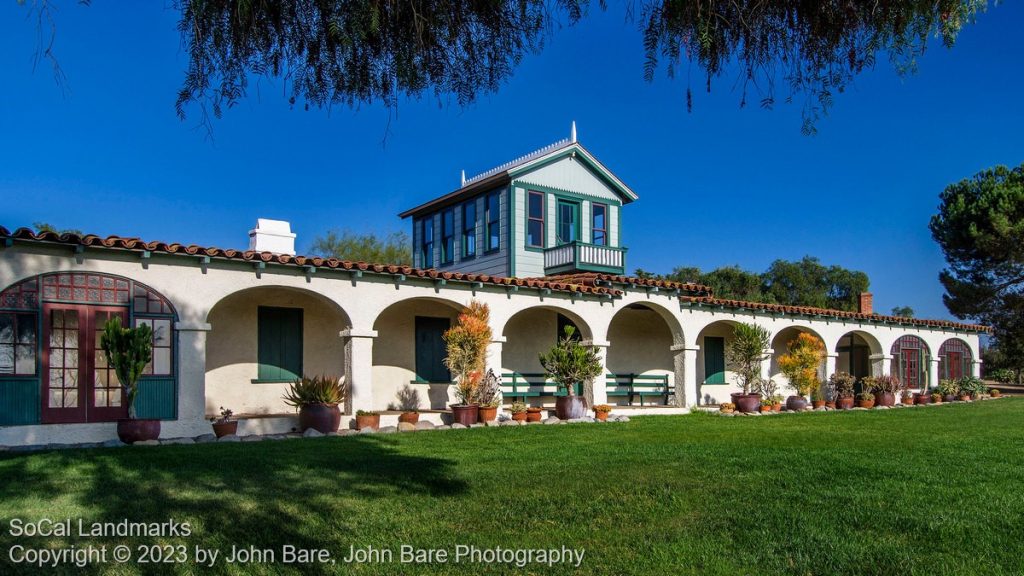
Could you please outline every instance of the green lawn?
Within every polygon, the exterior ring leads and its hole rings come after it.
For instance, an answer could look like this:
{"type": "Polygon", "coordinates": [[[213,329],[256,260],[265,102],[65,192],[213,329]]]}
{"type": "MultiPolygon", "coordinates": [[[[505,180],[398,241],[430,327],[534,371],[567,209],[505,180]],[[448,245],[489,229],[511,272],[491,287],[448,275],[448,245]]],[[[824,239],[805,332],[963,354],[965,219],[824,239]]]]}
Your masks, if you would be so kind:
{"type": "MultiPolygon", "coordinates": [[[[214,573],[492,574],[496,573],[669,574],[1024,574],[1024,398],[903,410],[734,418],[697,415],[637,418],[626,424],[542,426],[252,443],[68,451],[0,456],[0,573],[33,572],[8,560],[10,546],[89,544],[84,538],[15,538],[8,533],[9,519],[70,518],[92,521],[184,521],[192,524],[193,535],[163,542],[228,551],[234,545],[280,550],[283,545],[331,549],[338,564],[294,565],[215,565],[214,573]],[[456,564],[413,566],[397,563],[399,545],[455,550],[456,544],[512,548],[584,548],[583,567],[456,564]],[[395,563],[346,565],[341,561],[351,545],[395,549],[395,563]]],[[[195,573],[193,565],[89,566],[92,573],[195,573]]],[[[92,544],[153,544],[157,539],[93,539],[92,544]]]]}

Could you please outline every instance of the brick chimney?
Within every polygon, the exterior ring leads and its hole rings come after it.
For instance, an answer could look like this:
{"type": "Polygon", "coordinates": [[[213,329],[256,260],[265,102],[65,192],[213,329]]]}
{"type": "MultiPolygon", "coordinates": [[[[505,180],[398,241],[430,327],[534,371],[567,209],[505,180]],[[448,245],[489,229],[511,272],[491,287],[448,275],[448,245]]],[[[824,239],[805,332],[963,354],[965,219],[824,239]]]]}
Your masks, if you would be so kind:
{"type": "Polygon", "coordinates": [[[295,241],[296,235],[290,231],[290,222],[262,218],[257,220],[257,225],[255,229],[249,231],[249,250],[282,254],[295,255],[295,241]]]}
{"type": "Polygon", "coordinates": [[[859,294],[859,312],[862,314],[873,314],[873,295],[868,292],[864,292],[859,294]]]}

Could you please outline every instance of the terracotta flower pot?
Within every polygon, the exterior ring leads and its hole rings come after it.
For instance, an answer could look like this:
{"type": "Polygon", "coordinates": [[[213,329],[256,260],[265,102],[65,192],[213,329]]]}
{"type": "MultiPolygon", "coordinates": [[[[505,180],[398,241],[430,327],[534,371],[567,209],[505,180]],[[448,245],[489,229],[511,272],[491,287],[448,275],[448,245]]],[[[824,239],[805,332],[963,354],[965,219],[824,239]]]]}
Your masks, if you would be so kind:
{"type": "Polygon", "coordinates": [[[478,422],[479,414],[479,405],[450,405],[453,415],[453,423],[457,423],[468,427],[478,422]]]}
{"type": "Polygon", "coordinates": [[[935,404],[940,404],[944,401],[943,400],[941,396],[934,396],[931,398],[931,402],[935,404]]]}
{"type": "Polygon", "coordinates": [[[596,420],[601,421],[607,421],[608,416],[609,412],[595,412],[595,416],[596,420]]]}
{"type": "Polygon", "coordinates": [[[903,396],[900,402],[904,405],[912,405],[914,404],[914,400],[912,396],[903,396]]]}
{"type": "Polygon", "coordinates": [[[587,415],[587,401],[583,396],[564,396],[556,398],[556,416],[561,420],[567,420],[571,419],[582,418],[587,415]]]}
{"type": "Polygon", "coordinates": [[[542,420],[542,408],[537,408],[535,409],[528,409],[526,413],[526,422],[538,422],[542,420]]]}
{"type": "Polygon", "coordinates": [[[862,408],[866,408],[868,409],[873,408],[875,404],[875,400],[857,400],[857,406],[862,408]]]}
{"type": "Polygon", "coordinates": [[[780,403],[776,403],[771,406],[773,412],[781,412],[782,404],[780,403]]]}
{"type": "Polygon", "coordinates": [[[844,397],[838,398],[836,402],[836,406],[838,409],[847,410],[854,408],[854,399],[851,395],[850,397],[844,397]]]}
{"type": "MultiPolygon", "coordinates": [[[[527,420],[528,414],[526,411],[522,412],[512,413],[511,417],[513,421],[523,422],[527,420]]],[[[539,411],[537,414],[539,415],[539,411]]]]}
{"type": "MultiPolygon", "coordinates": [[[[816,400],[812,401],[812,407],[816,409],[819,408],[826,406],[826,401],[822,400],[816,400]]],[[[834,402],[833,404],[832,408],[833,406],[834,408],[834,402]]]]}
{"type": "Polygon", "coordinates": [[[834,401],[826,401],[825,403],[825,407],[828,408],[832,409],[836,409],[836,402],[834,401]]]}
{"type": "Polygon", "coordinates": [[[235,421],[217,422],[212,423],[212,427],[215,435],[218,438],[229,435],[234,435],[237,433],[238,421],[234,420],[235,421]]]}
{"type": "Polygon", "coordinates": [[[299,425],[300,431],[304,432],[309,429],[314,429],[323,434],[337,432],[341,421],[341,414],[338,405],[334,404],[321,404],[307,404],[300,407],[299,414],[299,425]]]}
{"type": "Polygon", "coordinates": [[[890,407],[895,405],[896,398],[894,393],[882,392],[875,395],[875,400],[877,405],[882,406],[886,406],[890,407]]]}
{"type": "Polygon", "coordinates": [[[998,390],[994,389],[990,391],[990,396],[993,398],[997,398],[1001,397],[1001,392],[998,390]]]}
{"type": "Polygon", "coordinates": [[[483,423],[493,421],[496,419],[497,413],[497,407],[480,406],[478,409],[478,414],[479,422],[483,423]]]}
{"type": "Polygon", "coordinates": [[[371,428],[375,430],[379,429],[380,415],[378,414],[372,414],[368,415],[356,415],[356,429],[361,430],[365,428],[371,428]]]}
{"type": "Polygon", "coordinates": [[[413,424],[417,424],[419,417],[419,412],[404,412],[398,416],[398,421],[413,424]]]}
{"type": "Polygon", "coordinates": [[[161,426],[161,421],[157,419],[119,419],[117,422],[117,434],[120,440],[126,444],[132,444],[138,442],[158,439],[160,434],[161,426]]]}
{"type": "Polygon", "coordinates": [[[799,411],[804,410],[807,406],[807,400],[801,396],[792,395],[787,398],[786,403],[786,409],[789,411],[799,411]]]}
{"type": "Polygon", "coordinates": [[[736,410],[747,413],[756,412],[759,410],[761,395],[756,393],[752,394],[733,393],[731,395],[732,403],[736,406],[736,410]]]}
{"type": "Polygon", "coordinates": [[[970,401],[970,396],[968,395],[960,395],[958,398],[958,400],[962,402],[966,402],[970,401]]]}
{"type": "Polygon", "coordinates": [[[913,397],[914,397],[914,404],[918,405],[922,405],[931,403],[931,398],[929,394],[919,393],[915,393],[913,397]]]}
{"type": "Polygon", "coordinates": [[[768,405],[763,405],[759,406],[759,411],[762,413],[767,413],[772,411],[772,406],[768,405]]]}

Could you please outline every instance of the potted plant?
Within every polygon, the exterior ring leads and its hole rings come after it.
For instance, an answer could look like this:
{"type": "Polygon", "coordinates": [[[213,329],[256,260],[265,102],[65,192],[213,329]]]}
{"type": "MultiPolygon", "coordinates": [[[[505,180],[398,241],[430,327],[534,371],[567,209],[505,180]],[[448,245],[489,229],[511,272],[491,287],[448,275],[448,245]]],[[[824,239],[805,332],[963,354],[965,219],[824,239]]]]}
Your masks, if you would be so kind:
{"type": "Polygon", "coordinates": [[[152,330],[148,324],[141,324],[135,328],[122,327],[120,317],[114,317],[107,321],[100,336],[100,345],[104,352],[108,366],[113,367],[126,397],[128,417],[117,420],[117,433],[120,440],[126,444],[159,439],[161,424],[159,419],[140,419],[136,417],[135,399],[138,391],[138,382],[145,368],[152,358],[152,330]]]}
{"type": "Polygon", "coordinates": [[[728,414],[729,413],[733,413],[735,410],[735,404],[729,402],[725,402],[720,404],[720,412],[728,414]]]}
{"type": "Polygon", "coordinates": [[[901,390],[901,384],[898,378],[890,375],[883,375],[881,376],[864,378],[864,386],[875,395],[875,400],[877,405],[890,407],[895,405],[896,399],[896,394],[901,390]]]}
{"type": "Polygon", "coordinates": [[[901,395],[901,403],[904,405],[913,405],[914,401],[913,396],[908,389],[904,389],[901,395]]]}
{"type": "Polygon", "coordinates": [[[941,404],[943,400],[943,395],[937,391],[933,391],[932,395],[931,396],[931,402],[935,404],[941,404]]]}
{"type": "Polygon", "coordinates": [[[480,383],[484,374],[487,347],[492,339],[492,331],[489,324],[489,307],[485,304],[472,301],[458,317],[458,322],[444,333],[443,337],[446,345],[447,353],[445,364],[455,378],[455,393],[458,403],[451,406],[454,422],[467,426],[477,423],[479,416],[478,396],[480,383]]]}
{"type": "Polygon", "coordinates": [[[957,381],[948,379],[946,380],[941,380],[937,390],[942,396],[943,402],[952,402],[956,400],[959,389],[957,381]]]}
{"type": "Polygon", "coordinates": [[[929,404],[931,401],[931,393],[927,385],[922,384],[920,391],[913,394],[914,404],[921,405],[929,404]]]}
{"type": "Polygon", "coordinates": [[[759,412],[763,413],[773,412],[773,404],[774,400],[771,398],[764,398],[759,401],[759,412]]]}
{"type": "Polygon", "coordinates": [[[989,393],[992,398],[997,398],[1001,397],[1001,393],[999,389],[998,389],[992,388],[989,393]]]}
{"type": "Polygon", "coordinates": [[[726,346],[726,361],[735,374],[738,385],[742,388],[742,392],[730,394],[732,401],[740,412],[756,412],[761,401],[761,395],[756,392],[755,388],[759,382],[762,363],[767,357],[766,351],[770,345],[770,338],[768,330],[755,324],[741,323],[734,327],[733,336],[726,346]]]}
{"type": "Polygon", "coordinates": [[[595,414],[595,418],[600,421],[607,421],[608,415],[612,410],[612,406],[605,404],[602,404],[594,406],[593,410],[595,414]]]}
{"type": "Polygon", "coordinates": [[[589,383],[602,374],[602,362],[596,348],[591,346],[584,346],[574,337],[575,327],[570,324],[565,326],[564,335],[555,346],[546,353],[539,355],[540,363],[547,374],[565,394],[556,398],[556,416],[563,420],[585,417],[587,412],[587,402],[585,398],[576,395],[574,386],[578,383],[589,383]]]}
{"type": "Polygon", "coordinates": [[[851,374],[844,372],[836,372],[829,377],[829,381],[830,385],[835,392],[836,408],[847,410],[853,408],[854,404],[854,393],[856,378],[851,374]]]}
{"type": "Polygon", "coordinates": [[[515,401],[509,406],[509,410],[512,420],[522,422],[526,420],[527,416],[527,406],[522,401],[515,401]]]}
{"type": "Polygon", "coordinates": [[[231,409],[220,407],[220,416],[211,419],[213,430],[217,438],[229,435],[234,435],[237,433],[238,421],[233,418],[233,412],[231,409]]]}
{"type": "Polygon", "coordinates": [[[957,380],[958,400],[961,401],[970,401],[973,393],[974,385],[973,378],[969,377],[964,377],[957,380]]]}
{"type": "Polygon", "coordinates": [[[411,387],[409,384],[404,384],[395,395],[398,400],[397,404],[393,403],[388,406],[388,411],[401,411],[397,421],[413,424],[417,424],[419,417],[419,407],[420,403],[419,392],[411,387]]]}
{"type": "Polygon", "coordinates": [[[873,393],[866,391],[864,391],[857,395],[857,407],[870,409],[874,407],[875,403],[875,397],[873,393]]]}
{"type": "Polygon", "coordinates": [[[526,413],[526,422],[538,422],[542,420],[542,415],[543,407],[532,406],[527,408],[526,413]]]}
{"type": "Polygon", "coordinates": [[[482,380],[479,388],[477,401],[479,405],[478,412],[479,421],[484,422],[495,421],[497,414],[497,410],[501,401],[499,380],[496,374],[492,370],[488,370],[482,380]]]}
{"type": "Polygon", "coordinates": [[[338,405],[346,400],[346,387],[338,376],[330,376],[323,375],[312,377],[304,376],[294,381],[290,386],[284,397],[285,403],[298,409],[300,430],[314,429],[323,434],[337,431],[341,421],[341,413],[338,405]]]}
{"type": "Polygon", "coordinates": [[[776,394],[772,396],[772,412],[780,412],[782,408],[783,402],[783,398],[781,394],[776,394]]]}
{"type": "Polygon", "coordinates": [[[356,415],[356,429],[361,430],[365,428],[370,428],[376,430],[380,428],[380,415],[378,412],[372,411],[357,410],[356,415]]]}
{"type": "Polygon", "coordinates": [[[789,380],[787,385],[797,393],[789,396],[786,401],[787,410],[794,411],[803,410],[807,405],[806,396],[818,387],[818,371],[825,357],[825,345],[818,337],[806,332],[801,332],[796,338],[788,343],[789,352],[780,357],[778,361],[780,370],[789,380]]]}
{"type": "Polygon", "coordinates": [[[826,402],[825,395],[825,391],[823,385],[819,382],[812,392],[812,407],[816,409],[820,408],[825,406],[826,402]]]}

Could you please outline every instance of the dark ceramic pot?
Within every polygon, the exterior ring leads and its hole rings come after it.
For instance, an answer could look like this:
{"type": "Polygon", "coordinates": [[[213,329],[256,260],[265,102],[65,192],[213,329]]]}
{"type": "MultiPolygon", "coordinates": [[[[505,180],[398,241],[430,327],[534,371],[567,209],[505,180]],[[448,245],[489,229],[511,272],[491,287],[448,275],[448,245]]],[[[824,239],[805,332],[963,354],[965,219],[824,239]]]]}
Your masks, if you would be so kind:
{"type": "Polygon", "coordinates": [[[877,405],[882,406],[886,406],[890,407],[895,405],[896,397],[894,393],[882,392],[875,395],[875,401],[877,405]]]}
{"type": "Polygon", "coordinates": [[[452,405],[450,406],[453,416],[453,423],[457,423],[467,427],[478,422],[479,414],[479,405],[452,405]]]}
{"type": "Polygon", "coordinates": [[[736,410],[745,413],[751,413],[759,411],[761,398],[761,395],[756,393],[752,394],[733,393],[731,395],[732,403],[736,406],[736,410]]]}
{"type": "Polygon", "coordinates": [[[566,420],[587,417],[588,407],[585,397],[575,396],[564,396],[556,398],[556,416],[561,420],[566,420]]]}
{"type": "Polygon", "coordinates": [[[807,406],[807,400],[801,396],[792,395],[787,398],[786,403],[786,409],[789,411],[800,411],[804,410],[807,406]]]}
{"type": "Polygon", "coordinates": [[[340,425],[341,419],[341,414],[337,404],[323,404],[322,403],[302,405],[299,411],[299,425],[300,431],[304,432],[309,429],[313,429],[323,434],[337,431],[340,425]]]}
{"type": "Polygon", "coordinates": [[[234,435],[237,433],[238,421],[228,421],[226,422],[214,422],[212,425],[214,432],[217,438],[229,435],[234,435]]]}
{"type": "Polygon", "coordinates": [[[478,410],[478,415],[479,421],[484,423],[496,420],[497,412],[497,407],[491,407],[481,406],[478,410]]]}
{"type": "Polygon", "coordinates": [[[956,400],[956,396],[952,394],[948,394],[943,396],[943,401],[946,402],[952,402],[956,400]]]}
{"type": "Polygon", "coordinates": [[[922,393],[916,393],[913,395],[914,399],[914,404],[921,405],[932,403],[931,402],[930,394],[922,393]]]}
{"type": "Polygon", "coordinates": [[[156,419],[119,419],[117,422],[117,433],[120,440],[126,444],[132,444],[138,442],[158,439],[160,434],[161,426],[160,420],[156,419]]]}
{"type": "Polygon", "coordinates": [[[854,406],[854,399],[851,395],[850,397],[841,397],[836,400],[836,405],[837,409],[848,410],[852,409],[854,406]]]}

